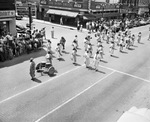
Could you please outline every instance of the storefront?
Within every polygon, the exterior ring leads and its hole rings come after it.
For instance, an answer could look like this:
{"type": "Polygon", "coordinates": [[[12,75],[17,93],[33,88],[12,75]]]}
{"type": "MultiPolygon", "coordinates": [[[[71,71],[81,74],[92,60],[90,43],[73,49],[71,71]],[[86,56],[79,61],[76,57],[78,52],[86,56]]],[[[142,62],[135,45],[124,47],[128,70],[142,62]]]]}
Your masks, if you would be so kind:
{"type": "Polygon", "coordinates": [[[13,35],[16,35],[16,23],[15,14],[15,10],[8,10],[4,11],[0,11],[0,36],[1,36],[9,32],[13,35]]]}

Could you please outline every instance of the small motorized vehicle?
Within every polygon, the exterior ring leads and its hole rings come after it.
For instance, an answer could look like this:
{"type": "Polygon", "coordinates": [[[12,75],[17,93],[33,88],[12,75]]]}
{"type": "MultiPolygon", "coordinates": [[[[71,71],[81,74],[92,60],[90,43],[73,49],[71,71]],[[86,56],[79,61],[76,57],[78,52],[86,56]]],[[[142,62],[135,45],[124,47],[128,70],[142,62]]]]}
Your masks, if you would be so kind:
{"type": "Polygon", "coordinates": [[[42,74],[40,75],[47,74],[50,76],[54,76],[55,74],[56,72],[57,74],[57,70],[53,67],[51,63],[47,63],[46,61],[44,61],[40,62],[38,65],[37,63],[36,70],[39,74],[40,73],[42,74]]]}

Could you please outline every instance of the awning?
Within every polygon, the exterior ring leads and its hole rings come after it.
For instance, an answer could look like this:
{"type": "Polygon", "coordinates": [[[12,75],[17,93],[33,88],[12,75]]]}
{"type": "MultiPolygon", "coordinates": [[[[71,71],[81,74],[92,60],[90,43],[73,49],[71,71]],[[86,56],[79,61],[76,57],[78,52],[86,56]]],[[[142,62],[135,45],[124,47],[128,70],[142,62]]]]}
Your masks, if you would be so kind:
{"type": "Polygon", "coordinates": [[[7,18],[1,19],[0,17],[0,21],[12,21],[14,19],[12,18],[7,18]]]}
{"type": "Polygon", "coordinates": [[[66,16],[71,17],[75,17],[79,14],[77,12],[73,12],[60,10],[49,9],[47,12],[47,14],[52,14],[66,16]]]}
{"type": "Polygon", "coordinates": [[[95,20],[97,18],[95,16],[89,15],[83,15],[83,19],[86,20],[95,20]]]}

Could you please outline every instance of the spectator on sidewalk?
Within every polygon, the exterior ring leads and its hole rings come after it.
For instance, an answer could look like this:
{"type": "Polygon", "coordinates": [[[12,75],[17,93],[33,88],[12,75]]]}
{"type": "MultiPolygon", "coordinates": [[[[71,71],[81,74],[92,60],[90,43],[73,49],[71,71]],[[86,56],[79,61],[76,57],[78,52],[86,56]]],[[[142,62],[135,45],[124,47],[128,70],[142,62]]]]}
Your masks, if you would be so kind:
{"type": "Polygon", "coordinates": [[[55,39],[54,38],[54,27],[52,27],[51,32],[51,38],[55,39]]]}
{"type": "Polygon", "coordinates": [[[31,58],[30,61],[30,73],[29,73],[31,77],[31,80],[34,80],[35,78],[35,61],[34,63],[33,58],[31,58]]]}

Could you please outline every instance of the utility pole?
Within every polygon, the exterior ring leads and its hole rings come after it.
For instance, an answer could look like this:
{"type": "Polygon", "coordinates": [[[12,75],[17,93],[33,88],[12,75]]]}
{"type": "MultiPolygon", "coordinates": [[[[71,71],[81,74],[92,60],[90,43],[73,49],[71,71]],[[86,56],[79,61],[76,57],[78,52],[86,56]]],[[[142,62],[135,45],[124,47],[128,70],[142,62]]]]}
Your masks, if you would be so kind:
{"type": "Polygon", "coordinates": [[[32,22],[32,18],[31,9],[31,4],[29,2],[28,7],[29,14],[28,12],[29,18],[29,24],[30,34],[31,32],[32,27],[31,29],[32,22]]]}

